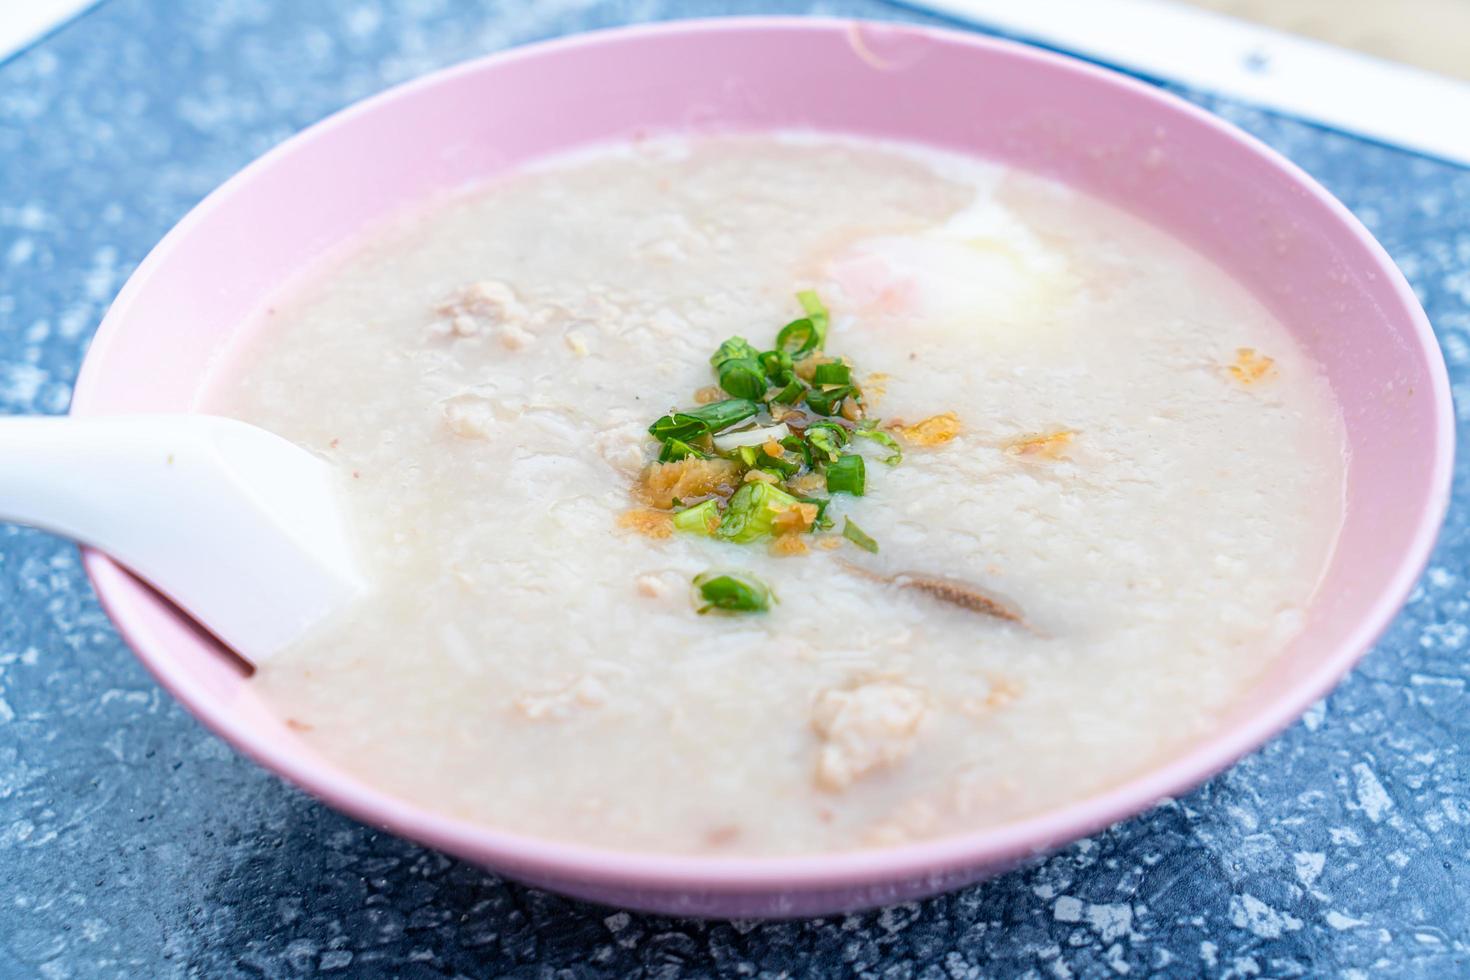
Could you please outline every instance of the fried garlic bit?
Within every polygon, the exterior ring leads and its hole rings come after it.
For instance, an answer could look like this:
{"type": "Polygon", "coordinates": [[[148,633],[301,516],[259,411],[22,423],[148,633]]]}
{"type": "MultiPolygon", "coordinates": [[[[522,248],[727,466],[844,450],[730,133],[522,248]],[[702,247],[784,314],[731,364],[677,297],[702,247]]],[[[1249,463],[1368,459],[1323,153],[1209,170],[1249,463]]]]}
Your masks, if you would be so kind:
{"type": "Polygon", "coordinates": [[[697,403],[702,405],[712,403],[720,400],[725,397],[724,392],[717,386],[708,386],[697,389],[694,394],[694,398],[697,403]]]}
{"type": "Polygon", "coordinates": [[[739,467],[734,461],[719,459],[702,459],[691,457],[679,461],[650,463],[644,470],[639,481],[638,494],[643,501],[653,507],[666,510],[672,508],[676,499],[688,503],[716,495],[728,496],[740,484],[739,467]]]}
{"type": "Polygon", "coordinates": [[[792,491],[799,496],[810,496],[818,493],[825,489],[826,484],[824,474],[817,472],[809,472],[791,481],[789,485],[792,491]]]}
{"type": "Polygon", "coordinates": [[[1063,459],[1065,451],[1072,443],[1077,433],[1073,430],[1062,429],[1046,433],[1022,436],[1005,443],[1005,452],[1012,455],[1027,457],[1055,459],[1063,459]]]}
{"type": "Polygon", "coordinates": [[[952,412],[945,412],[910,425],[895,422],[891,427],[902,439],[915,446],[930,447],[944,444],[955,438],[961,430],[961,424],[956,414],[952,412]]]}
{"type": "Polygon", "coordinates": [[[1243,347],[1237,349],[1235,362],[1227,366],[1227,370],[1234,379],[1242,385],[1248,386],[1275,376],[1275,360],[1262,354],[1252,348],[1243,347]]]}
{"type": "Polygon", "coordinates": [[[813,525],[819,513],[819,508],[814,504],[802,502],[794,505],[782,511],[773,518],[772,523],[773,529],[782,534],[800,534],[809,531],[813,525]]]}
{"type": "Polygon", "coordinates": [[[866,401],[869,406],[875,405],[886,393],[887,382],[890,378],[889,374],[881,372],[872,372],[863,380],[861,385],[866,401]]]}
{"type": "Polygon", "coordinates": [[[655,539],[665,539],[671,537],[674,531],[670,512],[648,508],[636,508],[624,512],[618,516],[618,526],[655,539]]]}
{"type": "Polygon", "coordinates": [[[774,539],[770,547],[770,552],[774,555],[782,557],[805,555],[810,551],[803,535],[799,533],[783,533],[774,539]]]}

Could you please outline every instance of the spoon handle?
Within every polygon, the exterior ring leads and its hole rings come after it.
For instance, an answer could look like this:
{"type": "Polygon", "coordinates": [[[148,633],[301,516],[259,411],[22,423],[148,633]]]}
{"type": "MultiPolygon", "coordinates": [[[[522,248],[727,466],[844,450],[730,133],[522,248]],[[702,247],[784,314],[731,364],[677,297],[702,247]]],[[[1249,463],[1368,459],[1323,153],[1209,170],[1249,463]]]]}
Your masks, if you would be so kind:
{"type": "Polygon", "coordinates": [[[0,417],[0,521],[31,525],[100,549],[150,583],[252,663],[261,663],[363,590],[363,584],[352,556],[335,474],[327,463],[274,434],[235,420],[201,414],[103,417],[0,417]]]}

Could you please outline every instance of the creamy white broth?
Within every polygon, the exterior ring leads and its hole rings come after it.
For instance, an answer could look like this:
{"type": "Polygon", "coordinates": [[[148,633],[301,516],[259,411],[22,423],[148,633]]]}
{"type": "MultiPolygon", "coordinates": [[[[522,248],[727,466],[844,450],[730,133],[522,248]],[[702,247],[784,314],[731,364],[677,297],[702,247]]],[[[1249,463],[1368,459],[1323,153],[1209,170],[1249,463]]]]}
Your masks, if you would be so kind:
{"type": "Polygon", "coordinates": [[[780,854],[879,846],[1000,823],[1107,788],[1202,736],[1293,635],[1331,551],[1341,516],[1344,434],[1328,385],[1278,322],[1228,277],[1176,241],[1107,205],[1033,177],[911,148],[806,136],[717,138],[591,152],[478,188],[375,231],[280,300],[218,371],[202,406],[264,426],[322,454],[342,470],[375,595],[255,674],[252,685],[310,744],[367,781],[449,814],[527,833],[606,846],[677,852],[780,854]],[[881,545],[877,556],[812,534],[806,555],[679,535],[657,539],[623,526],[640,472],[657,450],[646,426],[714,382],[708,356],[732,333],[766,349],[806,288],[815,288],[833,313],[828,346],[868,379],[871,415],[908,422],[954,412],[960,432],[939,446],[906,445],[903,464],[889,469],[869,446],[866,496],[833,498],[837,531],[848,515],[881,545]],[[696,615],[689,582],[710,568],[747,570],[771,585],[779,600],[767,614],[696,615]],[[1014,601],[1027,623],[1009,623],[853,572],[845,561],[885,576],[903,572],[955,577],[1014,601]]]}

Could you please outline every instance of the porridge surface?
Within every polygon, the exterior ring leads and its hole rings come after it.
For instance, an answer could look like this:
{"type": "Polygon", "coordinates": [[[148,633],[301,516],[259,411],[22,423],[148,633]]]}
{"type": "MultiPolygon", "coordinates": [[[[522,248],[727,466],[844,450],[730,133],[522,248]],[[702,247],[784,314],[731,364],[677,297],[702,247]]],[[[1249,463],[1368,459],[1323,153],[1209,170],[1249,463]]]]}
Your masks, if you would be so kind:
{"type": "Polygon", "coordinates": [[[1341,517],[1343,431],[1328,386],[1282,327],[1225,275],[1173,240],[1117,211],[1050,183],[980,164],[854,141],[764,137],[659,143],[584,155],[476,189],[376,232],[279,301],[216,375],[202,407],[258,423],[323,454],[341,468],[375,595],[255,675],[253,687],[317,749],[376,785],[458,816],[541,836],[660,851],[775,854],[876,846],[1002,822],[1105,788],[1201,736],[1292,636],[1330,553],[1341,517]],[[634,486],[655,448],[646,426],[712,383],[709,354],[731,334],[763,347],[801,310],[792,294],[814,287],[833,312],[829,345],[868,379],[872,415],[909,422],[954,412],[959,434],[938,446],[908,445],[897,468],[869,459],[866,496],[836,497],[830,513],[855,520],[881,547],[875,556],[844,543],[792,556],[684,535],[653,538],[624,525],[634,486]],[[762,616],[696,615],[689,581],[710,568],[749,570],[771,585],[780,601],[762,616]],[[1014,601],[1028,625],[1008,624],[854,572],[847,562],[879,575],[915,573],[967,580],[1014,601]]]}

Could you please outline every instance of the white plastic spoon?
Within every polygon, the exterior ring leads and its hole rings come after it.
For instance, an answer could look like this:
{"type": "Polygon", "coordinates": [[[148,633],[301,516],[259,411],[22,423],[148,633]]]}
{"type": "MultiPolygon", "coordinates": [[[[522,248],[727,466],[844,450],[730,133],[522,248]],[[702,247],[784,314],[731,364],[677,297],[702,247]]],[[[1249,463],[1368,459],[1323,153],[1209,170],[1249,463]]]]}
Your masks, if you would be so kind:
{"type": "Polygon", "coordinates": [[[327,463],[277,435],[236,420],[202,415],[154,415],[81,418],[0,417],[0,521],[32,525],[102,550],[147,581],[250,663],[260,665],[366,590],[350,546],[336,475],[327,463]]]}

